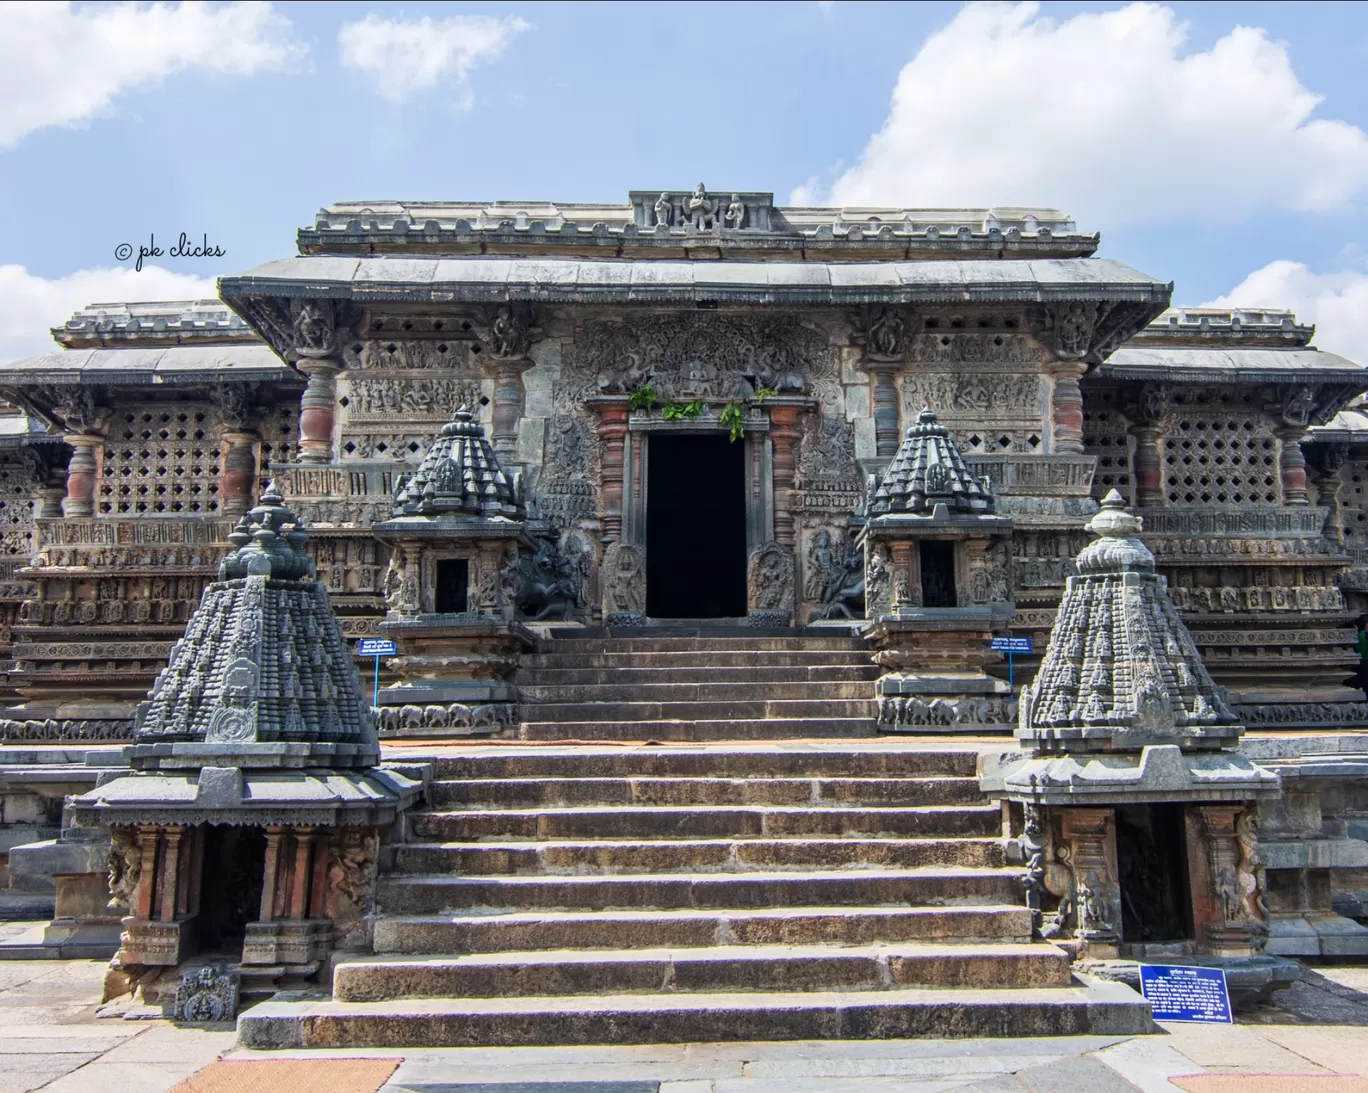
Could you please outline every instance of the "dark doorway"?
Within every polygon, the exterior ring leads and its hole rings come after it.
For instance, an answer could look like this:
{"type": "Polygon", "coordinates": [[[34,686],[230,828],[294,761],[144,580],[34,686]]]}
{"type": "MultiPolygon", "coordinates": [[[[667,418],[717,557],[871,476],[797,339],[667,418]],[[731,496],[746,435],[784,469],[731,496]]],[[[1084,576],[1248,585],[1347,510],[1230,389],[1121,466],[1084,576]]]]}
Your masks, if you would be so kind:
{"type": "Polygon", "coordinates": [[[955,583],[954,542],[940,540],[924,540],[919,543],[922,598],[922,606],[930,608],[952,608],[957,606],[955,583]]]}
{"type": "Polygon", "coordinates": [[[1182,806],[1166,804],[1122,806],[1116,809],[1116,828],[1118,867],[1122,901],[1122,935],[1125,942],[1175,942],[1189,939],[1191,935],[1191,916],[1182,806]]]}
{"type": "Polygon", "coordinates": [[[206,831],[199,922],[200,946],[206,951],[240,951],[245,937],[246,923],[259,920],[264,878],[266,838],[261,828],[220,825],[209,825],[206,831]]]}
{"type": "Polygon", "coordinates": [[[436,581],[434,609],[436,613],[462,613],[468,611],[468,561],[464,559],[448,559],[436,561],[436,581]]]}
{"type": "Polygon", "coordinates": [[[647,551],[647,614],[656,618],[727,618],[747,615],[744,443],[732,443],[726,435],[669,435],[656,433],[650,437],[648,452],[647,551]]]}

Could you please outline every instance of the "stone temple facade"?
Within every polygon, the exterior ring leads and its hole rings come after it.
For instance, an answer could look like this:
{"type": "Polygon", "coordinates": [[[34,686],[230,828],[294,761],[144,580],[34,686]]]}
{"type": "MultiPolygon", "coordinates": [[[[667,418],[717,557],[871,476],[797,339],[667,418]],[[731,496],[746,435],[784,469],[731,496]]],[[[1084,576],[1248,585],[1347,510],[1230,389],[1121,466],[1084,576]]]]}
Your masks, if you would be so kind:
{"type": "MultiPolygon", "coordinates": [[[[343,639],[392,639],[393,658],[360,660],[379,741],[423,742],[425,805],[372,820],[381,851],[359,913],[366,930],[316,945],[377,958],[335,968],[333,1005],[398,998],[381,955],[508,951],[495,922],[460,919],[460,907],[483,907],[482,870],[517,874],[497,892],[520,909],[615,906],[594,876],[642,874],[643,902],[670,870],[809,868],[792,884],[757,876],[705,936],[806,938],[814,945],[923,936],[871,907],[973,905],[934,937],[996,938],[1008,947],[961,952],[966,983],[1056,990],[1069,1008],[1069,959],[1115,962],[1154,954],[1238,961],[1251,991],[1278,980],[1276,955],[1368,954],[1368,714],[1358,635],[1368,611],[1368,368],[1310,345],[1314,331],[1287,312],[1175,309],[1171,284],[1096,254],[1100,240],[1054,209],[785,209],[766,192],[631,191],[625,204],[340,202],[298,232],[297,254],[219,280],[217,301],[91,305],[53,333],[62,350],[0,366],[0,745],[32,757],[84,754],[141,768],[151,732],[178,734],[199,707],[180,693],[190,618],[232,551],[244,516],[287,506],[343,639]],[[588,805],[561,782],[662,779],[658,804],[708,811],[706,840],[662,850],[648,814],[606,820],[537,812],[588,805]],[[823,739],[818,753],[593,750],[594,742],[756,742],[823,739]],[[782,898],[803,906],[863,902],[843,918],[778,925],[734,917],[782,898]],[[842,835],[840,848],[711,842],[774,833],[746,808],[794,807],[784,837],[842,835]],[[460,753],[458,745],[493,737],[504,743],[576,742],[567,752],[460,753]],[[931,823],[957,824],[944,860],[924,859],[931,823]],[[877,831],[851,793],[889,793],[877,831]],[[1032,639],[1009,665],[994,639],[1032,639]],[[917,869],[951,864],[943,889],[917,869]],[[494,866],[483,839],[513,840],[494,866]],[[933,821],[917,809],[964,809],[933,821]]],[[[148,773],[82,778],[62,763],[22,783],[15,850],[5,883],[56,875],[52,945],[110,930],[97,836],[57,835],[61,790],[89,803],[140,791],[148,773]]],[[[775,1036],[752,1002],[650,1011],[632,1036],[775,1036]]],[[[444,964],[421,997],[537,992],[549,957],[480,965],[478,991],[444,964]]],[[[384,1045],[359,1017],[322,1009],[301,1025],[262,1016],[246,1039],[266,1046],[324,1038],[384,1045]]],[[[424,1012],[409,1042],[498,1042],[496,1013],[466,999],[467,1009],[424,1012]]],[[[911,1009],[826,1024],[816,1003],[784,1035],[908,1035],[911,1009]]],[[[599,948],[667,935],[585,918],[545,932],[546,946],[599,948]]],[[[607,1001],[569,1032],[554,998],[522,1042],[557,1042],[623,1024],[607,1001]]],[[[1136,1014],[1103,1018],[975,1029],[1117,1032],[1136,1014]]],[[[72,803],[67,826],[99,830],[99,808],[72,803]]],[[[923,984],[909,949],[894,984],[923,984]]],[[[602,962],[603,991],[636,962],[602,962]]],[[[706,960],[679,980],[723,973],[706,960]]]]}

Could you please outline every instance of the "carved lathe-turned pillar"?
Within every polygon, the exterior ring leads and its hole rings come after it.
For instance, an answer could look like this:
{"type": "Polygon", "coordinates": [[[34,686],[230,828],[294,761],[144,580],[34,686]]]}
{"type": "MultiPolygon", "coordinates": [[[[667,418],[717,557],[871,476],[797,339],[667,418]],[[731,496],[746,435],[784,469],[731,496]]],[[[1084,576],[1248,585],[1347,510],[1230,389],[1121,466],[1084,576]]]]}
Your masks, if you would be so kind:
{"type": "Polygon", "coordinates": [[[792,548],[795,540],[791,500],[796,471],[796,445],[800,435],[798,417],[802,407],[795,405],[773,405],[769,406],[770,434],[773,447],[774,538],[780,543],[792,548]]]}
{"type": "Polygon", "coordinates": [[[337,401],[337,376],[343,366],[341,361],[327,357],[299,360],[298,367],[309,379],[302,397],[299,428],[300,440],[300,458],[302,462],[327,463],[335,460],[334,436],[337,401]]]}
{"type": "Polygon", "coordinates": [[[99,471],[98,451],[104,442],[102,436],[83,433],[67,434],[64,439],[74,450],[68,464],[65,497],[62,503],[62,513],[68,517],[91,517],[94,512],[94,500],[99,471]]]}
{"type": "Polygon", "coordinates": [[[246,432],[225,432],[222,438],[225,445],[219,480],[220,513],[226,517],[238,517],[250,509],[254,502],[254,490],[258,472],[255,446],[258,440],[257,434],[246,432]]]}
{"type": "Polygon", "coordinates": [[[1058,454],[1082,454],[1084,450],[1083,417],[1083,401],[1079,381],[1087,369],[1083,362],[1059,362],[1052,371],[1053,385],[1051,404],[1051,415],[1053,434],[1053,451],[1058,454]]]}
{"type": "Polygon", "coordinates": [[[628,403],[624,400],[604,401],[591,404],[599,416],[599,434],[603,444],[601,462],[601,519],[604,542],[618,541],[622,532],[622,515],[624,460],[624,443],[627,431],[628,403]]]}
{"type": "Polygon", "coordinates": [[[34,515],[39,518],[60,518],[63,514],[63,502],[66,496],[66,487],[49,485],[40,488],[36,491],[37,501],[37,507],[34,515]]]}
{"type": "Polygon", "coordinates": [[[1301,447],[1301,441],[1305,433],[1305,427],[1292,425],[1278,429],[1275,434],[1280,443],[1279,467],[1281,482],[1283,503],[1289,505],[1308,505],[1306,462],[1301,447]]]}
{"type": "Polygon", "coordinates": [[[1347,446],[1336,444],[1322,444],[1313,448],[1314,457],[1307,463],[1312,483],[1316,493],[1316,504],[1328,510],[1323,534],[1334,543],[1342,544],[1344,537],[1343,513],[1339,496],[1341,484],[1340,471],[1347,456],[1347,446]]]}
{"type": "Polygon", "coordinates": [[[488,322],[489,366],[494,382],[492,445],[498,458],[507,462],[516,461],[518,427],[524,411],[524,392],[521,374],[534,363],[527,355],[540,330],[535,325],[535,312],[525,305],[503,305],[495,309],[488,322]]]}
{"type": "Polygon", "coordinates": [[[873,416],[875,428],[876,454],[879,459],[890,459],[896,452],[901,439],[899,393],[896,384],[897,370],[882,367],[872,371],[872,390],[873,416]]]}
{"type": "Polygon", "coordinates": [[[1170,392],[1167,386],[1160,384],[1146,384],[1138,390],[1134,405],[1126,406],[1125,411],[1132,423],[1127,431],[1136,442],[1132,465],[1135,485],[1134,503],[1142,508],[1163,505],[1166,497],[1161,449],[1162,419],[1168,407],[1170,392]]]}

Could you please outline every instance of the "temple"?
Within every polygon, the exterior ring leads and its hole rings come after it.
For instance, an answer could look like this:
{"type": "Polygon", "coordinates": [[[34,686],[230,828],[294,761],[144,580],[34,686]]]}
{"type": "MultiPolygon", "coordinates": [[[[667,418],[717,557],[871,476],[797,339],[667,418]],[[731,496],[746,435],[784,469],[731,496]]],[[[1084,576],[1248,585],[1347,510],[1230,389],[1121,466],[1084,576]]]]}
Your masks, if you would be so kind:
{"type": "MultiPolygon", "coordinates": [[[[0,899],[48,909],[47,945],[133,964],[153,936],[177,967],[200,951],[277,984],[331,973],[332,1002],[243,1023],[250,1043],[499,1042],[497,998],[530,993],[519,1043],[593,1036],[636,1013],[636,1039],[908,1034],[942,1027],[932,986],[1018,998],[965,1021],[965,1032],[1126,1031],[1146,1019],[1116,980],[1148,952],[1225,962],[1254,995],[1286,982],[1279,957],[1368,953],[1368,845],[1358,815],[1368,720],[1358,631],[1368,616],[1368,368],[1310,345],[1315,331],[1284,311],[1174,308],[1171,285],[1097,253],[1101,240],[1055,209],[781,208],[768,193],[694,189],[631,191],[625,204],[344,201],[298,231],[297,254],[218,280],[220,300],[90,305],[53,332],[57,351],[0,365],[0,746],[10,867],[0,899]],[[353,820],[173,818],[154,798],[223,765],[260,781],[263,751],[203,752],[204,719],[229,717],[195,682],[222,628],[206,613],[273,548],[298,585],[317,581],[316,632],[393,641],[396,654],[325,671],[296,729],[262,729],[261,740],[302,740],[319,784],[386,786],[353,820]],[[164,845],[169,824],[208,856],[223,825],[278,827],[280,847],[344,845],[327,825],[362,824],[375,846],[345,922],[329,920],[325,877],[206,934],[172,894],[169,928],[150,909],[107,908],[106,849],[164,845]],[[610,1003],[660,976],[661,948],[698,946],[665,977],[729,999],[702,1009],[683,987],[653,1010],[610,1003]],[[581,982],[539,949],[620,948],[581,982]],[[669,877],[693,877],[694,933],[670,910],[669,877]],[[812,982],[784,978],[766,944],[797,946],[812,982]],[[387,775],[375,747],[395,740],[423,762],[387,775]],[[738,987],[813,993],[806,1016],[738,987]],[[561,916],[539,944],[519,916],[541,907],[561,916]],[[639,875],[639,907],[622,910],[609,887],[639,875]],[[389,1026],[346,1009],[393,1001],[389,1026]],[[459,999],[447,1009],[404,1010],[412,996],[459,999]],[[653,807],[696,809],[668,833],[653,807]],[[430,957],[421,990],[403,967],[430,957]],[[827,995],[867,991],[858,1007],[827,995]]],[[[277,721],[304,692],[271,692],[277,721]]]]}

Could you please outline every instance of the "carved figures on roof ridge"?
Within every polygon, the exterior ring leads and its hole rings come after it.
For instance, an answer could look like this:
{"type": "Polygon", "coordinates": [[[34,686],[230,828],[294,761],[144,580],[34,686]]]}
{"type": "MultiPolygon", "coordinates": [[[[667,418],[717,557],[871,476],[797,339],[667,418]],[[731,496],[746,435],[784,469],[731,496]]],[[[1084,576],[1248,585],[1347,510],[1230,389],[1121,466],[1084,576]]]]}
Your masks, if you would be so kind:
{"type": "Polygon", "coordinates": [[[739,230],[743,228],[746,214],[745,206],[739,194],[734,194],[726,210],[724,220],[725,224],[733,230],[739,230]]]}
{"type": "Polygon", "coordinates": [[[716,226],[716,214],[718,203],[707,192],[703,183],[699,182],[693,192],[685,199],[684,210],[688,226],[698,231],[713,230],[716,226]]]}

